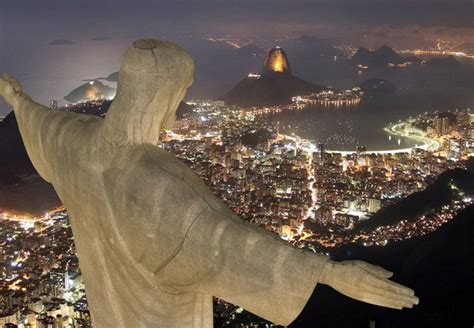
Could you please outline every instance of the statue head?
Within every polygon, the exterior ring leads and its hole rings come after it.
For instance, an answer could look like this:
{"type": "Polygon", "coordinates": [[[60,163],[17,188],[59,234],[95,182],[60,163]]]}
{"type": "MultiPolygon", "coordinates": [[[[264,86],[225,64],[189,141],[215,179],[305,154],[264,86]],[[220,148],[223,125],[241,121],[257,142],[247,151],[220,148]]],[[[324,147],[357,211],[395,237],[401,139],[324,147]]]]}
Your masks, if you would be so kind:
{"type": "Polygon", "coordinates": [[[120,69],[116,96],[112,103],[104,123],[104,137],[114,144],[121,145],[158,144],[161,129],[170,129],[174,123],[176,110],[193,80],[194,66],[192,58],[184,49],[170,42],[148,39],[143,39],[134,42],[126,52],[120,69]]]}

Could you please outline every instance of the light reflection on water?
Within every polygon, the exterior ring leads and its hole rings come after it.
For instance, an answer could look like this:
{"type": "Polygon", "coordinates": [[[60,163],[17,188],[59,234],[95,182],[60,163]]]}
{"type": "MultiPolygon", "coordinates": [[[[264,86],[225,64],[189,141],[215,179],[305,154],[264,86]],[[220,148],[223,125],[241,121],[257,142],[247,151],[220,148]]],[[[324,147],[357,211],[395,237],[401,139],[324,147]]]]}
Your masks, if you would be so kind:
{"type": "Polygon", "coordinates": [[[387,99],[380,102],[365,102],[358,106],[329,107],[319,105],[313,106],[297,111],[277,113],[267,119],[274,122],[279,121],[281,133],[294,133],[317,143],[324,142],[327,149],[338,150],[355,150],[356,146],[361,145],[365,146],[370,150],[402,149],[415,146],[416,142],[408,138],[391,136],[382,130],[386,126],[410,115],[422,112],[422,108],[413,107],[409,110],[398,110],[399,103],[395,98],[391,100],[387,99]]]}

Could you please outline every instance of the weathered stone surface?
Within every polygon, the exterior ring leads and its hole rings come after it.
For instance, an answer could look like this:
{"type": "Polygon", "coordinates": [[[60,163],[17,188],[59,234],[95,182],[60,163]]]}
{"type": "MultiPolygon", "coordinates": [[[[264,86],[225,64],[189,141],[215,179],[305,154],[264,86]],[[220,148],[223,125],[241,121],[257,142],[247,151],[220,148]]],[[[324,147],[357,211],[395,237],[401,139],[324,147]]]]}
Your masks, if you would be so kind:
{"type": "Polygon", "coordinates": [[[182,48],[168,42],[153,40],[138,40],[126,52],[119,76],[118,92],[104,121],[96,117],[50,110],[34,102],[23,93],[18,82],[7,75],[0,79],[0,93],[14,108],[25,145],[32,162],[43,178],[52,183],[69,213],[87,293],[94,327],[212,327],[212,295],[224,299],[278,324],[287,325],[300,313],[318,282],[327,284],[348,296],[371,303],[395,308],[412,307],[417,301],[411,290],[387,280],[391,273],[362,261],[334,263],[325,256],[299,250],[240,220],[218,199],[191,170],[172,155],[156,147],[161,129],[172,127],[176,109],[192,81],[194,67],[192,59],[182,48]]]}

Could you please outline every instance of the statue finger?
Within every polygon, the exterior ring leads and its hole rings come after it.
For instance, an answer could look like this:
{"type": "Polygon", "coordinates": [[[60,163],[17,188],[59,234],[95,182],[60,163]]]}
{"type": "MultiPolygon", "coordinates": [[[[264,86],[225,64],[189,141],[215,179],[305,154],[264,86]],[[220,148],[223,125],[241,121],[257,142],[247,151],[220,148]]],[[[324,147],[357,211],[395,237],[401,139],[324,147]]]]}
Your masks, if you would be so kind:
{"type": "Polygon", "coordinates": [[[398,302],[402,302],[408,304],[415,305],[419,303],[419,299],[415,296],[411,296],[402,294],[395,292],[382,289],[372,286],[368,285],[370,286],[367,286],[366,292],[373,294],[379,295],[393,300],[398,302]]]}
{"type": "Polygon", "coordinates": [[[391,293],[386,293],[383,295],[368,291],[370,292],[364,292],[362,299],[363,301],[371,304],[395,309],[412,308],[416,304],[408,299],[399,298],[398,295],[391,293]]]}
{"type": "Polygon", "coordinates": [[[379,277],[385,278],[389,278],[393,276],[393,272],[386,270],[383,268],[379,266],[375,265],[362,261],[358,260],[354,261],[356,265],[369,272],[379,277]]]}
{"type": "Polygon", "coordinates": [[[368,279],[368,282],[371,286],[395,293],[412,297],[415,295],[414,290],[411,289],[402,285],[386,279],[368,279]]]}
{"type": "Polygon", "coordinates": [[[401,301],[408,302],[414,304],[419,304],[419,299],[414,295],[414,291],[406,287],[386,279],[372,277],[372,278],[365,277],[362,284],[359,286],[363,291],[382,296],[387,297],[401,301]]]}

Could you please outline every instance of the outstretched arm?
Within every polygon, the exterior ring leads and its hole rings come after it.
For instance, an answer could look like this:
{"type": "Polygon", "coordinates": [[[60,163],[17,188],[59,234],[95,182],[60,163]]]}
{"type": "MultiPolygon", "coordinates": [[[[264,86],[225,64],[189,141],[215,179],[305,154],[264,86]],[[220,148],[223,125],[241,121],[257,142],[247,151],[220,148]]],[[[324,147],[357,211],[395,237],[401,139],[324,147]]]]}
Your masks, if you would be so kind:
{"type": "Polygon", "coordinates": [[[335,262],[324,256],[294,248],[282,241],[275,238],[264,231],[260,231],[237,218],[222,214],[213,209],[209,208],[198,217],[187,234],[180,252],[166,268],[168,277],[173,277],[169,283],[175,288],[189,289],[191,285],[187,285],[191,280],[196,282],[196,291],[203,294],[213,295],[240,306],[266,319],[281,325],[288,325],[295,319],[305,306],[317,283],[327,284],[347,296],[369,303],[392,308],[401,309],[405,307],[411,307],[418,302],[412,290],[387,280],[391,273],[379,267],[360,261],[335,262]]]}
{"type": "Polygon", "coordinates": [[[35,102],[27,95],[23,91],[19,82],[11,76],[4,74],[0,79],[0,96],[4,98],[6,102],[13,107],[23,141],[28,154],[35,168],[42,177],[47,181],[52,183],[53,178],[56,167],[56,161],[53,159],[58,150],[57,146],[59,129],[67,129],[66,122],[74,118],[74,114],[65,112],[56,111],[52,111],[48,108],[35,102]]]}
{"type": "Polygon", "coordinates": [[[325,263],[329,261],[328,257],[297,249],[267,233],[245,223],[241,219],[218,212],[211,208],[207,208],[196,219],[189,230],[179,253],[163,270],[164,276],[169,278],[169,281],[161,281],[160,286],[173,292],[174,290],[193,291],[201,294],[212,295],[242,307],[259,316],[280,325],[288,325],[294,320],[305,306],[321,276],[325,263]]]}
{"type": "Polygon", "coordinates": [[[48,108],[36,103],[27,95],[23,91],[19,82],[11,76],[4,74],[0,79],[0,94],[8,104],[12,106],[26,150],[34,166],[38,172],[46,181],[51,182],[51,169],[48,158],[46,143],[50,141],[45,137],[47,122],[50,121],[48,108]]]}

